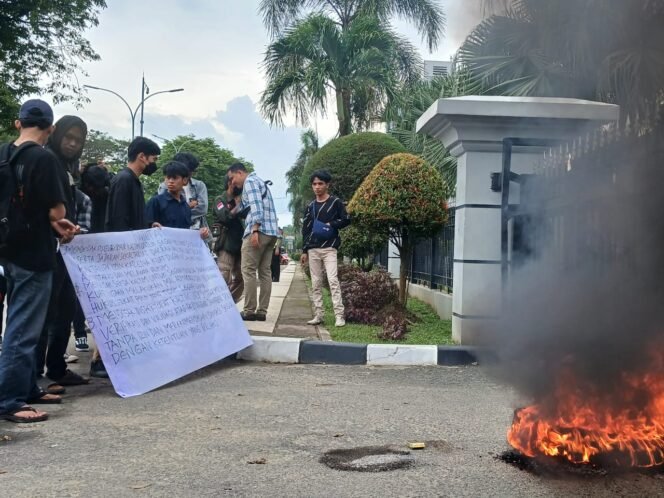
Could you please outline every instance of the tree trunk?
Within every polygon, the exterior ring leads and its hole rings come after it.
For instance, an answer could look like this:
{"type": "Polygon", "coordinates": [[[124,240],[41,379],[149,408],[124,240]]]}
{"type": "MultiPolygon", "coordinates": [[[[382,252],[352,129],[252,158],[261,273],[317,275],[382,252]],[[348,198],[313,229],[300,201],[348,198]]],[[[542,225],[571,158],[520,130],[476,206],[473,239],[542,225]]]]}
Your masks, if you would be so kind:
{"type": "Polygon", "coordinates": [[[407,291],[407,277],[411,262],[410,260],[411,256],[411,252],[409,246],[406,244],[404,244],[399,251],[400,259],[399,291],[399,302],[405,307],[407,303],[408,296],[407,291]]]}
{"type": "Polygon", "coordinates": [[[337,113],[339,128],[338,132],[339,136],[345,136],[352,133],[351,111],[350,106],[350,89],[337,89],[336,93],[337,113]]]}

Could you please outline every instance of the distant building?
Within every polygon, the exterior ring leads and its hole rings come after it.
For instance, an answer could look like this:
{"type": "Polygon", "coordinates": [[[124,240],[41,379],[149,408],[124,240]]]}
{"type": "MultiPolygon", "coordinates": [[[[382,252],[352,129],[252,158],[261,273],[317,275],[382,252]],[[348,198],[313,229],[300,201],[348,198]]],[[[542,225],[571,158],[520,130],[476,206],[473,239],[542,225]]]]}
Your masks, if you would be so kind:
{"type": "Polygon", "coordinates": [[[452,73],[453,69],[453,63],[450,61],[436,61],[424,60],[424,80],[430,80],[435,77],[439,77],[446,76],[452,73]]]}

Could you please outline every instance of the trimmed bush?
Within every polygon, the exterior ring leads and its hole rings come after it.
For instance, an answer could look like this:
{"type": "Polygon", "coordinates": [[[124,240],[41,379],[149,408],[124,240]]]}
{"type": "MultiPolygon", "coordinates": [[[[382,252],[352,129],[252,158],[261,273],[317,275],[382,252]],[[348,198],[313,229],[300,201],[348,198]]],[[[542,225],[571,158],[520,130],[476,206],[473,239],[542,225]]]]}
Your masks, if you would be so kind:
{"type": "Polygon", "coordinates": [[[321,169],[329,171],[332,176],[331,193],[346,201],[350,199],[366,177],[377,164],[385,157],[399,152],[404,152],[405,148],[395,139],[383,133],[371,132],[363,132],[349,135],[332,140],[323,147],[307,162],[302,176],[301,185],[302,195],[305,200],[305,204],[313,200],[313,194],[309,180],[310,173],[321,169]]]}
{"type": "Polygon", "coordinates": [[[406,275],[413,248],[419,239],[431,236],[445,223],[447,215],[444,183],[440,172],[420,158],[411,154],[394,154],[383,159],[371,172],[354,195],[348,206],[349,213],[360,225],[365,226],[377,234],[389,229],[389,237],[399,252],[401,264],[399,300],[405,307],[407,298],[406,275]]]}
{"type": "Polygon", "coordinates": [[[388,233],[387,228],[381,233],[377,233],[369,228],[358,223],[354,223],[341,231],[342,244],[339,253],[340,255],[357,261],[363,270],[369,270],[373,266],[371,261],[366,261],[370,256],[381,251],[388,241],[388,233]]]}

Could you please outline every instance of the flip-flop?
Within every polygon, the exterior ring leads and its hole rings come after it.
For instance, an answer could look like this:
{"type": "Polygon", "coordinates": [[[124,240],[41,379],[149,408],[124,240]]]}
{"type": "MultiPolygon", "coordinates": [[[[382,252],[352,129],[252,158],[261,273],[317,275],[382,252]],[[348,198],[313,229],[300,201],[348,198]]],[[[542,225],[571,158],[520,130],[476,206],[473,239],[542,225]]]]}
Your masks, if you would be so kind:
{"type": "Polygon", "coordinates": [[[56,396],[44,391],[40,391],[38,397],[34,398],[28,400],[28,403],[33,404],[58,404],[62,403],[62,398],[59,397],[55,398],[47,398],[47,396],[56,396]]]}
{"type": "Polygon", "coordinates": [[[16,416],[16,413],[27,411],[37,412],[37,410],[30,406],[24,406],[10,412],[0,415],[4,419],[16,423],[34,423],[44,421],[48,419],[48,414],[44,413],[45,414],[39,416],[30,418],[28,417],[24,417],[16,416]]]}
{"type": "Polygon", "coordinates": [[[46,391],[49,394],[57,395],[61,395],[66,393],[66,389],[64,387],[57,383],[52,383],[47,386],[46,391]]]}

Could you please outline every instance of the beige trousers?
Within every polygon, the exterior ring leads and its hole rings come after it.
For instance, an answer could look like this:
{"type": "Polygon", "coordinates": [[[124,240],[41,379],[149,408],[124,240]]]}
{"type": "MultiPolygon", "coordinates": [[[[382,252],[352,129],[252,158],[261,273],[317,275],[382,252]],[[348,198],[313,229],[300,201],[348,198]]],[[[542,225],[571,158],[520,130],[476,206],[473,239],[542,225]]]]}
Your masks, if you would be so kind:
{"type": "Polygon", "coordinates": [[[312,291],[315,310],[316,315],[320,317],[324,315],[322,292],[323,276],[323,272],[326,273],[331,292],[335,316],[338,318],[344,318],[344,306],[342,300],[341,290],[337,274],[337,250],[333,248],[323,248],[319,249],[308,249],[308,255],[309,263],[312,280],[312,291]]]}
{"type": "Polygon", "coordinates": [[[217,264],[233,298],[236,303],[241,299],[244,289],[244,282],[241,269],[241,256],[224,251],[219,251],[217,254],[217,264]]]}
{"type": "Polygon", "coordinates": [[[259,248],[254,248],[250,241],[251,237],[247,237],[243,241],[241,253],[241,269],[245,287],[244,292],[244,313],[254,313],[267,314],[271,293],[272,286],[271,265],[272,256],[277,237],[269,236],[259,232],[259,248]],[[260,301],[258,301],[258,287],[260,287],[260,301]]]}

